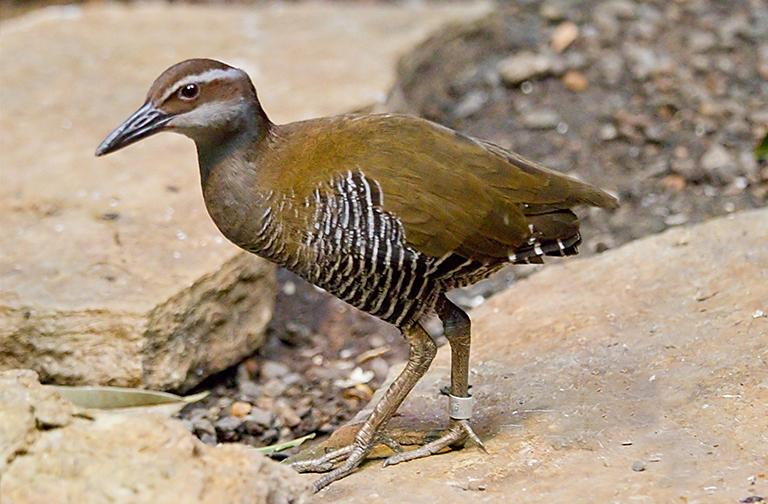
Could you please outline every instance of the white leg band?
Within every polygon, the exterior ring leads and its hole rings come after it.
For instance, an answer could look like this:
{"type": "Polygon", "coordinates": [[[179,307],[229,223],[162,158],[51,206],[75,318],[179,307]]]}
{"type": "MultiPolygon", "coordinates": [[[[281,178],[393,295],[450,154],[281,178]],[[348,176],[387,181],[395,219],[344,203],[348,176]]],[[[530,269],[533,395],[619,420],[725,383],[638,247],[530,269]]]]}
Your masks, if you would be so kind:
{"type": "Polygon", "coordinates": [[[466,420],[471,419],[473,407],[473,397],[457,397],[449,394],[449,417],[456,420],[466,420]]]}

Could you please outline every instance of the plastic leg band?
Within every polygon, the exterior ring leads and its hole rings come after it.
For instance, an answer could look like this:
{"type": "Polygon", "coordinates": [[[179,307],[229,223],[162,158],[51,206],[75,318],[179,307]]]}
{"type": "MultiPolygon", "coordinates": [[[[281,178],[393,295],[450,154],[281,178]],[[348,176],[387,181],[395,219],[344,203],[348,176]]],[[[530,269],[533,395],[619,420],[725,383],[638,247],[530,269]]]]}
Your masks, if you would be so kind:
{"type": "Polygon", "coordinates": [[[472,397],[457,397],[449,394],[449,417],[456,420],[467,420],[471,418],[472,414],[474,398],[472,397]]]}

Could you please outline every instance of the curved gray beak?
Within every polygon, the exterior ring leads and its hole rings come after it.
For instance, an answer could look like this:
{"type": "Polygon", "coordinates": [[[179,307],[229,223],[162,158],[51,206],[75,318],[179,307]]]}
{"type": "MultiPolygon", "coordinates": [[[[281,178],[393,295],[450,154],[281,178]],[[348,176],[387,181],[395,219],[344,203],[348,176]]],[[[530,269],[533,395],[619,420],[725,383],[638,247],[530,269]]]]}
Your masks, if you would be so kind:
{"type": "Polygon", "coordinates": [[[115,151],[160,131],[170,118],[170,117],[147,102],[107,136],[97,148],[95,152],[95,156],[101,156],[115,151]]]}

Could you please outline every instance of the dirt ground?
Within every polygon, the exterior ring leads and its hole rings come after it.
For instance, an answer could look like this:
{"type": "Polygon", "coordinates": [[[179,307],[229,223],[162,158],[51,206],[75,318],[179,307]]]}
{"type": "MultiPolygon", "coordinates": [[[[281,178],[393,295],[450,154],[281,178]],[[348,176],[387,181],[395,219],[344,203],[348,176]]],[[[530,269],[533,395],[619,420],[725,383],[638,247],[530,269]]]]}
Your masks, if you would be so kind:
{"type": "MultiPolygon", "coordinates": [[[[478,137],[485,138],[559,170],[608,188],[620,196],[623,206],[615,213],[592,211],[584,213],[582,254],[598,253],[646,235],[744,209],[765,206],[768,199],[768,165],[755,160],[754,149],[768,128],[768,9],[757,1],[642,2],[581,0],[577,1],[502,2],[497,13],[473,25],[454,27],[438,34],[400,62],[399,80],[386,109],[417,114],[478,137]]],[[[325,435],[350,418],[367,400],[383,379],[390,364],[404,360],[405,348],[394,330],[326,296],[289,273],[283,271],[276,315],[270,329],[269,343],[251,359],[203,385],[214,389],[208,401],[188,407],[181,416],[204,441],[241,441],[258,446],[288,440],[313,432],[325,435]],[[241,418],[232,415],[232,402],[238,400],[255,402],[253,413],[241,418]]],[[[509,270],[454,296],[465,307],[475,306],[532,269],[509,270]]]]}

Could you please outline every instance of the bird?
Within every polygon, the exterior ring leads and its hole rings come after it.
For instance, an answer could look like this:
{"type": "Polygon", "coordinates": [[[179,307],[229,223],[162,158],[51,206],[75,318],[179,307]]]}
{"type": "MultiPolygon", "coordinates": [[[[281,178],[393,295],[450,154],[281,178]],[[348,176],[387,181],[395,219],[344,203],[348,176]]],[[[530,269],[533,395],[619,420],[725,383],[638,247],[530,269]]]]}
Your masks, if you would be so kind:
{"type": "Polygon", "coordinates": [[[105,138],[96,151],[96,157],[108,154],[161,131],[177,132],[191,138],[196,146],[203,197],[209,215],[223,235],[240,248],[274,262],[355,307],[397,327],[409,346],[408,360],[355,435],[353,442],[316,458],[292,464],[297,471],[326,473],[313,483],[315,492],[355,471],[377,443],[391,444],[384,427],[429,366],[436,354],[436,344],[423,325],[435,314],[442,322],[451,353],[448,426],[438,438],[412,451],[397,450],[384,463],[393,465],[473,443],[484,450],[483,444],[471,427],[473,401],[469,384],[471,325],[468,315],[445,295],[449,290],[470,285],[511,264],[541,263],[544,257],[577,255],[581,237],[575,207],[583,205],[613,209],[619,201],[606,191],[545,167],[507,149],[416,116],[390,113],[346,114],[283,124],[272,123],[261,105],[247,72],[213,59],[187,59],[168,68],[152,84],[143,105],[105,138]]]}

